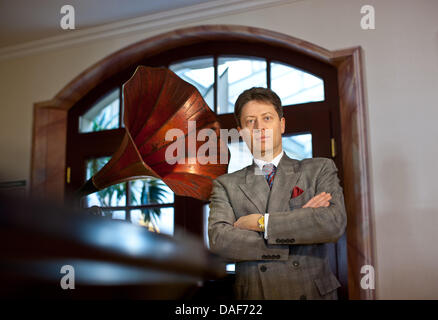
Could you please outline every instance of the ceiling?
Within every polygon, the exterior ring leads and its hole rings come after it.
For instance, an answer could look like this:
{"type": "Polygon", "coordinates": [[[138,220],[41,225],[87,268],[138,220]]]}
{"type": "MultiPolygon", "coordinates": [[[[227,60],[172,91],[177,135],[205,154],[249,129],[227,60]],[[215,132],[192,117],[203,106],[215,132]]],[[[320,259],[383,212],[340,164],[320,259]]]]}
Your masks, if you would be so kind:
{"type": "Polygon", "coordinates": [[[66,31],[60,28],[60,21],[63,15],[60,12],[61,7],[66,4],[72,5],[75,10],[75,24],[76,30],[81,30],[119,21],[140,17],[159,12],[181,8],[207,2],[222,1],[220,0],[67,0],[0,0],[0,48],[20,44],[31,41],[59,35],[66,31]]]}

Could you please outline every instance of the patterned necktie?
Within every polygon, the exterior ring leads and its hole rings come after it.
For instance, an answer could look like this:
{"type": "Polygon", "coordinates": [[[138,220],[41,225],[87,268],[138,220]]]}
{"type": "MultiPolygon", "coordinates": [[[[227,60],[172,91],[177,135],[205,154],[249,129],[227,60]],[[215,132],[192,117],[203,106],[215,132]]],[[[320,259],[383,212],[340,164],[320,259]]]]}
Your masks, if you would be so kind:
{"type": "Polygon", "coordinates": [[[267,181],[270,188],[272,188],[274,177],[275,177],[276,169],[275,165],[271,163],[269,163],[264,165],[262,170],[265,176],[267,181]]]}

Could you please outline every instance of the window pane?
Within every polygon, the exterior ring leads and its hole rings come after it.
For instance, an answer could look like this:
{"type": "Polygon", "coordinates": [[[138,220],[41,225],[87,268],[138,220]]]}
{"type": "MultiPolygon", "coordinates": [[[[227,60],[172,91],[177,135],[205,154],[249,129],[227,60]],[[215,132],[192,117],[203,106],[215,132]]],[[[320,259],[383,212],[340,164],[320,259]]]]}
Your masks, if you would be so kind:
{"type": "MultiPolygon", "coordinates": [[[[126,206],[126,183],[121,183],[109,187],[105,189],[92,194],[88,195],[86,199],[86,206],[90,207],[94,205],[101,207],[105,207],[126,206]]],[[[111,157],[101,157],[87,160],[86,165],[86,179],[89,179],[97,172],[109,161],[111,157]]]]}
{"type": "MultiPolygon", "coordinates": [[[[312,158],[312,136],[309,132],[309,134],[303,134],[287,136],[282,136],[282,144],[284,152],[290,157],[294,159],[301,160],[305,158],[312,158]]],[[[234,142],[227,144],[231,154],[230,161],[228,168],[228,173],[232,173],[245,167],[252,164],[253,158],[251,153],[245,142],[234,142]]]]}
{"type": "Polygon", "coordinates": [[[123,90],[121,90],[121,94],[122,96],[120,100],[121,105],[122,104],[120,109],[121,111],[121,116],[120,114],[121,119],[120,124],[123,129],[125,127],[124,120],[124,95],[123,90]]]}
{"type": "Polygon", "coordinates": [[[79,133],[93,132],[112,129],[115,129],[119,127],[119,88],[117,88],[101,99],[93,106],[83,115],[79,119],[79,133]]]}
{"type": "Polygon", "coordinates": [[[228,174],[239,170],[247,166],[252,164],[253,157],[246,143],[242,141],[240,142],[234,142],[227,144],[230,152],[230,161],[228,167],[228,174]]]}
{"type": "Polygon", "coordinates": [[[324,101],[324,83],[321,79],[313,75],[287,65],[276,63],[271,63],[271,89],[278,94],[284,106],[302,103],[320,101],[324,101]]]}
{"type": "Polygon", "coordinates": [[[125,220],[126,218],[126,211],[124,210],[103,210],[103,212],[105,217],[109,217],[113,219],[121,220],[125,220]]]}
{"type": "Polygon", "coordinates": [[[181,62],[170,65],[169,69],[176,73],[179,77],[188,82],[196,87],[203,97],[206,102],[213,111],[214,109],[214,64],[212,56],[211,58],[207,58],[195,59],[181,62]]]}
{"type": "Polygon", "coordinates": [[[312,158],[313,154],[312,149],[312,136],[309,132],[308,134],[303,134],[287,136],[282,136],[282,143],[283,149],[288,156],[294,159],[301,160],[307,158],[312,158]]]}
{"type": "Polygon", "coordinates": [[[239,58],[223,57],[218,59],[218,114],[231,113],[234,111],[234,104],[238,97],[243,91],[252,87],[267,87],[266,61],[264,59],[250,58],[239,58]]]}
{"type": "Polygon", "coordinates": [[[130,185],[131,195],[131,200],[130,204],[133,205],[154,204],[159,203],[174,203],[174,194],[172,190],[162,181],[156,178],[151,177],[143,180],[139,180],[131,181],[130,185]]]}
{"type": "Polygon", "coordinates": [[[226,267],[226,272],[229,273],[235,273],[235,263],[229,263],[231,264],[227,264],[226,267]]]}
{"type": "Polygon", "coordinates": [[[147,227],[151,231],[170,235],[174,235],[174,210],[173,206],[168,208],[150,208],[131,210],[131,222],[135,224],[141,225],[147,227]]]}
{"type": "Polygon", "coordinates": [[[203,234],[204,236],[204,243],[207,248],[209,248],[208,228],[208,221],[209,213],[210,209],[209,204],[204,204],[203,208],[203,212],[204,230],[203,234]]]}

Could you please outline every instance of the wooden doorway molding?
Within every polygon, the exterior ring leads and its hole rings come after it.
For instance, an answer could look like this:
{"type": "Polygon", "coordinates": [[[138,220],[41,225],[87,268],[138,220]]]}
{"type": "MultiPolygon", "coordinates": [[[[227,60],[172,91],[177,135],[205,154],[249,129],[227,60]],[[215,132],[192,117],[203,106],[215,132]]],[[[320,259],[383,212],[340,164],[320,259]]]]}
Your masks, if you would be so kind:
{"type": "Polygon", "coordinates": [[[357,47],[334,51],[330,51],[305,41],[283,34],[263,29],[243,26],[209,25],[180,29],[155,36],[128,46],[106,57],[84,71],[68,84],[51,100],[34,104],[33,134],[31,168],[31,195],[58,201],[63,201],[65,182],[68,175],[66,164],[67,118],[68,110],[98,84],[110,78],[144,59],[178,47],[211,41],[232,40],[270,45],[288,49],[310,56],[337,68],[340,102],[342,157],[343,167],[338,169],[343,171],[345,201],[348,218],[347,231],[348,281],[349,299],[375,299],[375,290],[363,290],[360,285],[362,265],[374,266],[373,243],[372,214],[367,135],[367,113],[364,95],[362,61],[362,49],[357,47]]]}

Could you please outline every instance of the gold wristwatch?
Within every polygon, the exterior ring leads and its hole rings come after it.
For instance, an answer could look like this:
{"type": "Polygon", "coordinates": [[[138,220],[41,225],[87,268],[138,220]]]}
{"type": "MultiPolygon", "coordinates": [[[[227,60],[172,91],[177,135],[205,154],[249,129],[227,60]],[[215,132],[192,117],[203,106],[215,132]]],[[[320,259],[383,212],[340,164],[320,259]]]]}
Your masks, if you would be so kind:
{"type": "Polygon", "coordinates": [[[260,218],[258,220],[258,226],[261,231],[265,231],[264,219],[264,215],[262,214],[260,218]]]}

